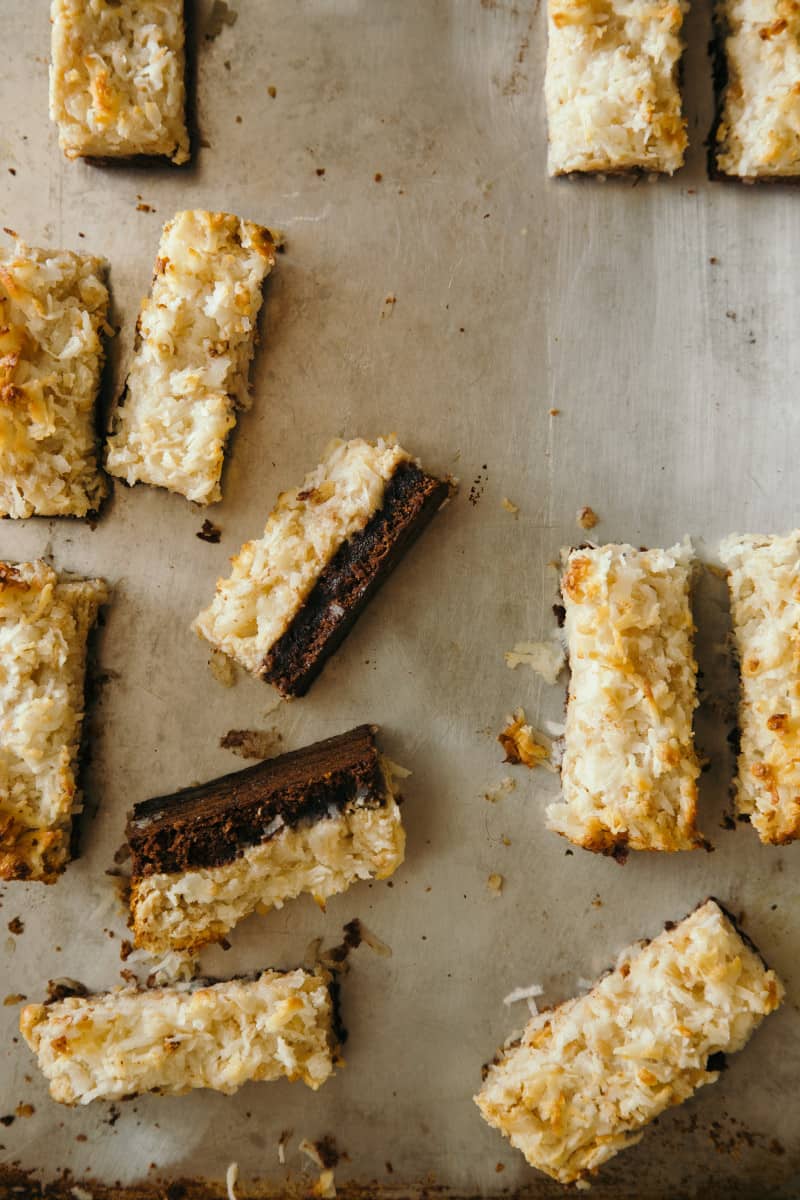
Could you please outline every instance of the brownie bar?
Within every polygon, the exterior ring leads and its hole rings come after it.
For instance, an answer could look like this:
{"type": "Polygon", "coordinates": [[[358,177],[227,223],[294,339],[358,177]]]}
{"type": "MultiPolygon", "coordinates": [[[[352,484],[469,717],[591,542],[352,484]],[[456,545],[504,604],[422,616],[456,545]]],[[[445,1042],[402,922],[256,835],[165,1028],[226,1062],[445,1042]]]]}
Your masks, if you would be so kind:
{"type": "Polygon", "coordinates": [[[355,801],[376,807],[383,802],[386,786],[375,741],[376,726],[364,724],[348,732],[176,793],[136,804],[125,831],[132,854],[134,879],[158,872],[170,873],[217,866],[234,860],[244,846],[263,842],[284,826],[295,827],[305,822],[312,822],[355,801]]]}
{"type": "Polygon", "coordinates": [[[310,594],[284,634],[276,642],[264,660],[263,678],[274,685],[284,696],[302,696],[347,635],[362,611],[390,574],[409,547],[423,531],[449,494],[449,483],[428,475],[413,460],[400,463],[386,486],[383,505],[362,530],[343,543],[332,560],[322,572],[310,594]]]}

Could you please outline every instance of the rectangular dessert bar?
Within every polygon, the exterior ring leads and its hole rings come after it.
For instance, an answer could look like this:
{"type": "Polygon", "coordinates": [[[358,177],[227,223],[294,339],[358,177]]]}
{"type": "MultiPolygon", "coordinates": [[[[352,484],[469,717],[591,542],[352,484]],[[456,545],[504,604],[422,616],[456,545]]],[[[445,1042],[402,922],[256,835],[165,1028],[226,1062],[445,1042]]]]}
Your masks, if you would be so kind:
{"type": "Polygon", "coordinates": [[[218,983],[146,990],[124,987],[105,994],[69,996],[52,1004],[29,1004],[21,1012],[20,1029],[48,1082],[51,1098],[67,1105],[87,1104],[96,1099],[115,1100],[147,1092],[176,1096],[201,1087],[231,1094],[248,1081],[301,1080],[316,1091],[333,1073],[336,1048],[334,1013],[329,974],[298,969],[286,973],[267,969],[254,979],[233,979],[218,983]]]}
{"type": "Polygon", "coordinates": [[[709,144],[710,172],[713,178],[749,180],[797,179],[800,173],[800,12],[792,0],[718,0],[714,9],[715,37],[714,46],[717,117],[709,144]]]}
{"type": "Polygon", "coordinates": [[[87,639],[101,606],[109,600],[107,586],[101,579],[60,579],[44,561],[18,564],[0,563],[0,879],[54,882],[70,858],[72,818],[82,805],[77,778],[83,716],[87,639]]]}
{"type": "Polygon", "coordinates": [[[666,549],[637,550],[627,544],[582,548],[566,553],[561,586],[566,613],[565,628],[570,670],[560,801],[547,808],[548,827],[587,849],[620,856],[628,850],[690,850],[704,843],[695,825],[699,768],[693,744],[692,718],[697,702],[692,636],[694,629],[690,607],[691,548],[688,542],[666,549]]]}
{"type": "Polygon", "coordinates": [[[103,278],[106,266],[98,257],[29,247],[18,240],[12,250],[0,250],[0,516],[16,518],[69,515],[82,517],[98,508],[108,489],[98,466],[96,406],[104,355],[101,333],[111,331],[106,322],[109,297],[103,278]]]}
{"type": "Polygon", "coordinates": [[[800,530],[783,536],[732,535],[721,544],[720,555],[727,568],[733,623],[733,638],[740,669],[739,744],[736,798],[738,813],[748,816],[763,843],[788,844],[800,836],[800,664],[797,657],[800,640],[800,530]]]}
{"type": "Polygon", "coordinates": [[[683,49],[681,31],[688,3],[681,0],[548,0],[548,43],[545,80],[545,94],[549,139],[548,169],[552,177],[573,172],[617,173],[635,170],[671,174],[683,165],[687,138],[679,85],[679,65],[683,49]]]}
{"type": "Polygon", "coordinates": [[[226,442],[236,420],[236,410],[248,404],[248,371],[255,343],[257,317],[262,301],[262,286],[275,261],[275,247],[268,229],[230,214],[196,210],[180,212],[163,228],[150,296],[141,304],[133,360],[108,441],[106,465],[109,472],[131,484],[142,482],[166,488],[204,505],[221,499],[220,480],[226,442]]]}
{"type": "Polygon", "coordinates": [[[588,993],[533,1016],[520,1037],[507,1043],[487,1070],[483,1085],[475,1100],[486,1121],[505,1135],[530,1164],[563,1184],[575,1182],[642,1138],[644,1127],[667,1108],[687,1100],[700,1086],[717,1081],[723,1056],[741,1050],[764,1017],[778,1008],[784,995],[782,984],[713,898],[644,946],[639,942],[623,954],[615,970],[601,978],[588,993]]]}
{"type": "Polygon", "coordinates": [[[301,488],[280,494],[260,540],[246,543],[234,559],[231,577],[218,582],[215,599],[195,620],[193,628],[217,649],[225,653],[251,673],[273,684],[284,696],[304,694],[325,663],[344,638],[367,603],[450,494],[451,483],[427,475],[398,444],[381,439],[375,444],[357,438],[348,442],[337,440],[330,445],[321,464],[307,476],[301,488]]]}
{"type": "Polygon", "coordinates": [[[50,117],[59,127],[59,144],[67,157],[169,156],[176,164],[189,159],[189,141],[185,119],[185,51],[184,0],[51,0],[50,117]]]}
{"type": "Polygon", "coordinates": [[[143,802],[135,807],[126,831],[132,856],[131,914],[136,944],[157,955],[172,950],[196,950],[204,944],[222,938],[237,922],[254,911],[265,912],[305,892],[321,903],[361,879],[387,879],[403,861],[405,840],[390,767],[375,745],[375,726],[363,725],[349,732],[175,794],[143,802]]]}

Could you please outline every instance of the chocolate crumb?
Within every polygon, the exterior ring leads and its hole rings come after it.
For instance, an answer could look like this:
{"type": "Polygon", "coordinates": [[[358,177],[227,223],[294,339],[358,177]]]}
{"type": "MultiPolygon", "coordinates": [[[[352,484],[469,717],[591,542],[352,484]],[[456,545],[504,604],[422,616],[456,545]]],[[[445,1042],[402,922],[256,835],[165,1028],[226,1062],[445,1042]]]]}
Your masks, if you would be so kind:
{"type": "Polygon", "coordinates": [[[13,1114],[8,1114],[0,1117],[0,1122],[3,1126],[7,1127],[11,1126],[14,1122],[16,1118],[13,1114]]]}
{"type": "Polygon", "coordinates": [[[207,518],[203,522],[201,530],[196,533],[196,537],[205,542],[212,544],[219,544],[221,537],[221,529],[207,518]]]}
{"type": "Polygon", "coordinates": [[[8,931],[17,936],[22,934],[25,928],[24,923],[21,918],[18,916],[8,922],[8,931]]]}
{"type": "Polygon", "coordinates": [[[13,168],[8,168],[9,173],[13,176],[16,176],[17,171],[13,168]]]}
{"type": "Polygon", "coordinates": [[[317,167],[316,170],[316,175],[319,177],[323,177],[327,170],[323,167],[317,167]]]}
{"type": "Polygon", "coordinates": [[[124,962],[128,959],[133,951],[133,947],[132,942],[128,939],[123,939],[120,945],[120,959],[124,962]]]}

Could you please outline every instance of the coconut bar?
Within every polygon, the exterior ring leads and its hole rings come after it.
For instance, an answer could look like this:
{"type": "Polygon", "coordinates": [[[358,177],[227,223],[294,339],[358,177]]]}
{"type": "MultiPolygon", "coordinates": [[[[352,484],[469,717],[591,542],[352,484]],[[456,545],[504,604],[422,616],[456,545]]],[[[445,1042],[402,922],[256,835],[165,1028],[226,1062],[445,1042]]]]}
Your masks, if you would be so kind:
{"type": "Polygon", "coordinates": [[[763,843],[782,844],[800,838],[800,670],[797,649],[800,638],[800,530],[784,536],[733,535],[722,542],[719,553],[728,570],[734,643],[740,671],[739,740],[736,804],[739,815],[748,816],[763,843]]]}
{"type": "Polygon", "coordinates": [[[358,880],[388,878],[403,861],[405,840],[390,764],[380,755],[375,743],[376,726],[363,725],[349,732],[184,791],[138,804],[126,829],[132,856],[131,912],[136,944],[157,955],[172,950],[195,950],[206,943],[220,940],[236,923],[254,911],[266,912],[303,893],[311,893],[320,905],[358,880]]]}
{"type": "Polygon", "coordinates": [[[287,972],[265,970],[255,978],[145,990],[128,987],[98,995],[72,995],[51,1004],[29,1004],[21,1012],[20,1029],[48,1082],[51,1098],[67,1105],[87,1104],[96,1099],[116,1100],[147,1092],[176,1096],[203,1087],[230,1095],[248,1081],[301,1080],[315,1091],[332,1075],[336,1045],[330,975],[299,969],[287,972]]]}
{"type": "Polygon", "coordinates": [[[51,0],[50,117],[59,127],[59,143],[67,158],[94,157],[168,156],[177,164],[189,159],[189,141],[185,120],[185,34],[182,0],[51,0]]]}
{"type": "Polygon", "coordinates": [[[504,1134],[532,1166],[564,1184],[575,1182],[642,1138],[644,1127],[664,1110],[689,1098],[697,1089],[718,1079],[725,1055],[741,1050],[765,1016],[778,1008],[784,995],[782,984],[713,898],[644,946],[640,942],[624,952],[615,970],[605,976],[587,993],[532,1017],[521,1036],[507,1042],[487,1071],[483,1085],[475,1100],[486,1121],[504,1134]]]}
{"type": "Polygon", "coordinates": [[[285,696],[303,694],[344,638],[365,606],[450,494],[450,483],[430,476],[397,444],[381,439],[375,444],[356,438],[348,442],[336,440],[328,447],[323,462],[307,476],[301,488],[280,494],[260,540],[246,543],[234,559],[231,577],[218,582],[215,600],[193,622],[195,631],[250,672],[272,684],[285,696]]]}
{"type": "Polygon", "coordinates": [[[36,880],[52,884],[70,859],[72,818],[82,807],[77,780],[83,716],[87,638],[109,593],[105,583],[98,579],[60,579],[44,561],[14,565],[0,562],[0,880],[36,880]]]}
{"type": "Polygon", "coordinates": [[[69,515],[82,517],[98,509],[106,493],[106,483],[98,467],[96,405],[104,354],[101,332],[111,332],[106,322],[109,297],[103,278],[105,266],[100,258],[63,251],[30,248],[18,240],[13,250],[0,250],[0,516],[16,518],[69,515]]]}
{"type": "Polygon", "coordinates": [[[561,586],[566,613],[565,630],[571,675],[568,692],[561,799],[547,808],[548,827],[587,849],[621,857],[628,850],[690,850],[704,843],[695,826],[699,768],[693,744],[692,718],[697,702],[692,637],[694,630],[690,608],[691,547],[687,542],[668,549],[637,550],[625,544],[583,548],[566,553],[561,586]]]}
{"type": "Polygon", "coordinates": [[[573,173],[617,173],[635,170],[671,174],[683,165],[687,136],[679,86],[679,65],[683,49],[681,31],[688,4],[683,0],[549,0],[545,95],[549,136],[548,168],[551,176],[573,173]]]}
{"type": "Polygon", "coordinates": [[[746,180],[794,179],[800,176],[800,11],[786,0],[720,0],[715,7],[715,77],[717,97],[717,117],[710,141],[710,167],[712,177],[746,180]]]}
{"type": "Polygon", "coordinates": [[[129,484],[143,482],[169,489],[203,505],[221,499],[220,479],[226,442],[236,420],[236,409],[248,406],[248,368],[254,349],[257,317],[262,301],[262,285],[275,262],[275,248],[268,229],[230,214],[184,210],[163,227],[150,297],[143,302],[138,319],[133,362],[115,415],[107,450],[107,470],[129,484]]]}

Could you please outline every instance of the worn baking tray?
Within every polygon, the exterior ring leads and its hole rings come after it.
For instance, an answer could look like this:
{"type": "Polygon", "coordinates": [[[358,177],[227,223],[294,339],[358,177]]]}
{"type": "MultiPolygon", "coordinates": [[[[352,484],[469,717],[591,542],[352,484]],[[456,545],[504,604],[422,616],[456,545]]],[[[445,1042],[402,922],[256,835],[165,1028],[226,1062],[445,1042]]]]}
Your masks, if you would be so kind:
{"type": "Polygon", "coordinates": [[[702,142],[712,116],[708,13],[701,7],[688,19],[687,100],[692,146],[682,174],[657,183],[547,181],[542,93],[544,14],[528,0],[250,0],[192,9],[198,131],[192,167],[97,167],[63,160],[47,115],[48,4],[2,0],[2,221],[32,242],[94,251],[110,260],[116,324],[108,393],[120,386],[162,222],[181,206],[224,207],[283,231],[288,243],[269,284],[252,400],[233,439],[222,502],[209,514],[162,490],[119,488],[95,527],[64,519],[5,523],[0,530],[3,558],[50,556],[58,568],[106,576],[115,593],[100,640],[82,856],[56,886],[2,887],[1,992],[41,998],[49,979],[68,975],[99,989],[119,982],[125,925],[110,870],[132,802],[238,766],[219,738],[231,729],[273,729],[288,749],[367,720],[380,723],[389,755],[414,771],[406,784],[407,862],[391,883],[358,886],[320,912],[308,898],[236,929],[230,950],[206,953],[202,967],[213,974],[300,962],[314,937],[334,944],[355,915],[393,950],[388,959],[361,947],[343,984],[347,1066],[317,1094],[289,1084],[249,1085],[232,1098],[209,1093],[71,1110],[53,1104],[16,1029],[19,1003],[0,1007],[0,1127],[5,1182],[59,1177],[84,1188],[189,1177],[223,1182],[230,1161],[239,1163],[239,1189],[309,1185],[317,1174],[297,1145],[331,1134],[343,1155],[335,1179],[406,1194],[437,1187],[461,1195],[560,1195],[482,1122],[472,1101],[483,1063],[527,1014],[501,1002],[512,987],[539,982],[554,1002],[609,965],[621,948],[714,893],[734,910],[788,986],[788,999],[716,1085],[662,1118],[641,1143],[601,1172],[597,1197],[794,1197],[800,1188],[797,848],[763,848],[748,826],[724,827],[732,765],[723,702],[733,686],[725,654],[725,586],[712,574],[698,580],[698,649],[708,694],[697,728],[711,766],[702,779],[701,820],[716,852],[632,857],[625,866],[575,850],[544,830],[543,807],[558,785],[552,774],[502,766],[496,733],[517,704],[539,725],[559,717],[564,697],[524,667],[508,670],[502,652],[551,631],[558,548],[583,537],[574,514],[587,503],[600,515],[596,537],[665,545],[690,532],[707,561],[724,533],[784,529],[797,523],[800,477],[796,469],[799,295],[793,266],[800,212],[791,192],[708,184],[702,142]],[[462,488],[368,611],[306,699],[286,704],[248,677],[222,688],[188,625],[242,541],[258,532],[277,491],[299,481],[332,436],[395,432],[431,468],[459,475],[462,488]],[[206,514],[223,529],[218,546],[195,537],[206,514]],[[484,798],[510,770],[517,786],[494,804],[484,798]],[[486,888],[490,872],[505,879],[499,898],[486,888]],[[278,1162],[278,1139],[289,1129],[285,1166],[278,1162]],[[4,929],[20,916],[23,934],[4,929]]]}

